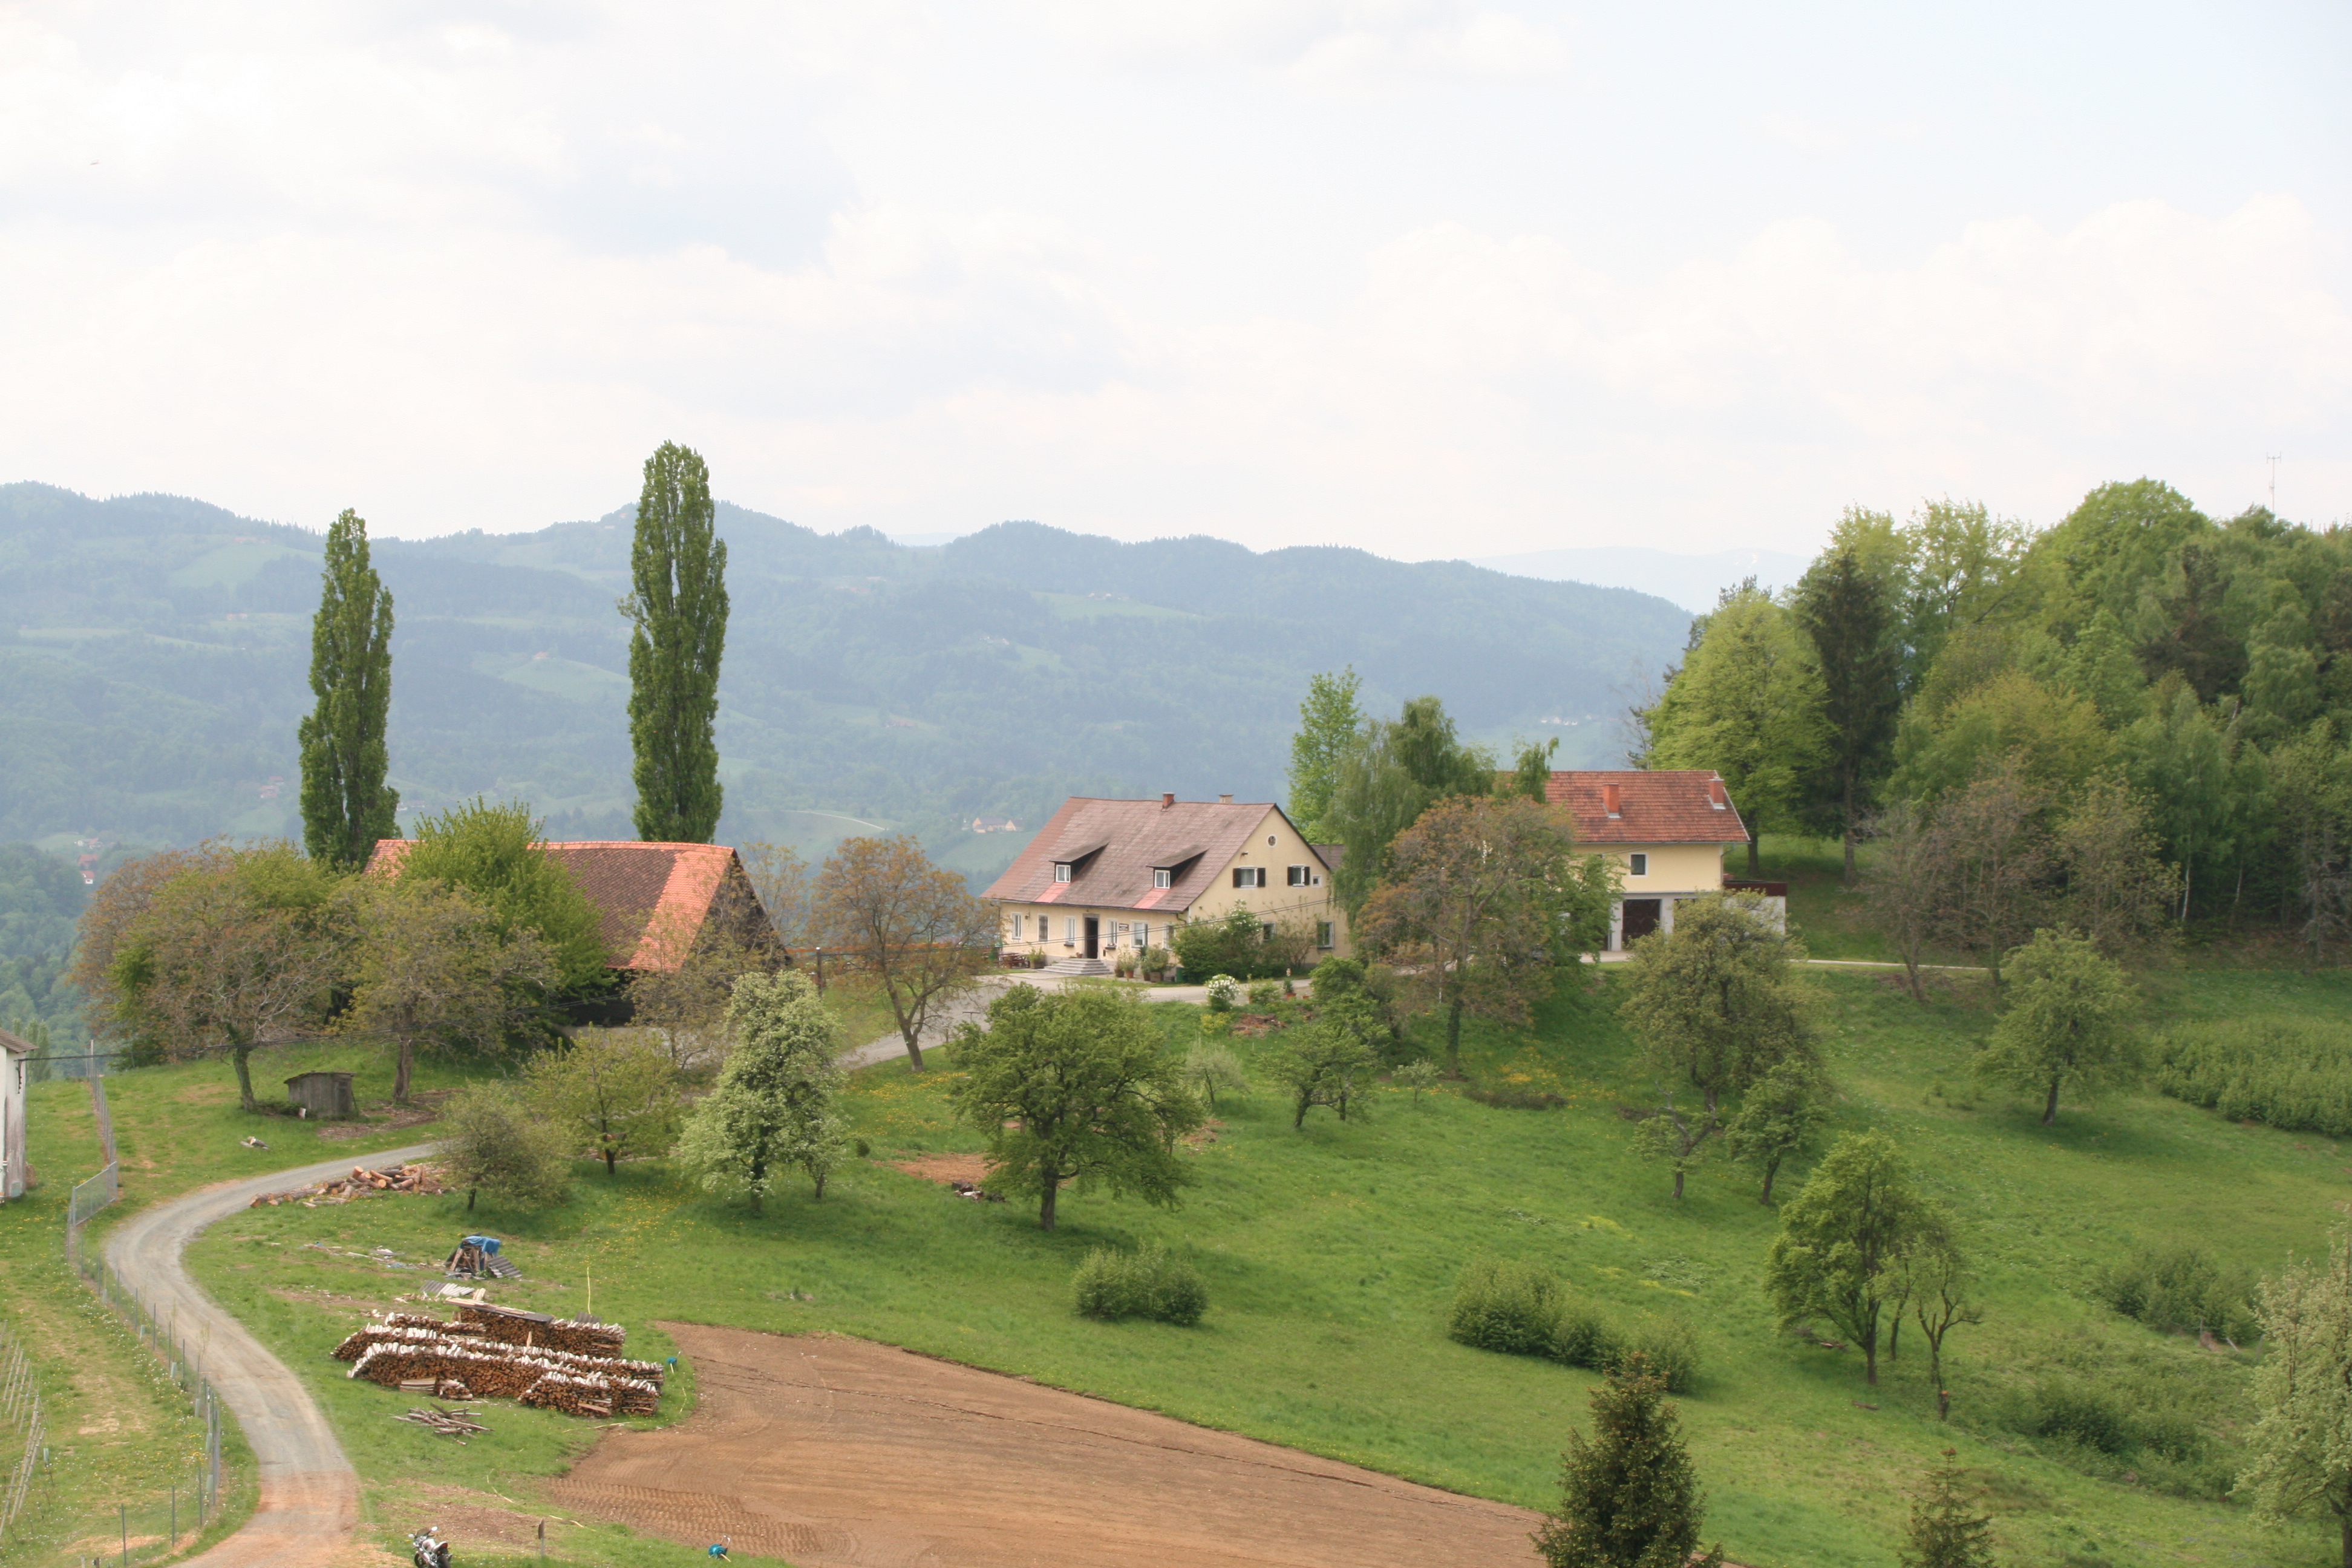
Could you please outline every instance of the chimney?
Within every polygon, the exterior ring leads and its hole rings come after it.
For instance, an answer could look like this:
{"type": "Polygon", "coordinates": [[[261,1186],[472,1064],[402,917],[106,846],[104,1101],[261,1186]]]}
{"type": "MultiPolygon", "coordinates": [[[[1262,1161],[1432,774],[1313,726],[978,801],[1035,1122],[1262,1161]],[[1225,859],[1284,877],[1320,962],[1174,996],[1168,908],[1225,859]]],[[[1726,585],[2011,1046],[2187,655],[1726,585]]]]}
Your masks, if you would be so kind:
{"type": "Polygon", "coordinates": [[[1609,782],[1601,786],[1602,799],[1605,815],[1611,818],[1619,818],[1622,815],[1621,785],[1609,782]]]}
{"type": "Polygon", "coordinates": [[[1219,795],[1219,805],[1230,805],[1234,803],[1234,795],[1230,793],[1223,793],[1219,795]]]}
{"type": "Polygon", "coordinates": [[[1712,807],[1717,810],[1727,809],[1728,803],[1725,784],[1719,778],[1710,779],[1708,785],[1708,797],[1712,807]]]}
{"type": "Polygon", "coordinates": [[[1160,800],[1162,809],[1171,807],[1175,802],[1175,797],[1173,792],[1163,792],[1160,800]]]}

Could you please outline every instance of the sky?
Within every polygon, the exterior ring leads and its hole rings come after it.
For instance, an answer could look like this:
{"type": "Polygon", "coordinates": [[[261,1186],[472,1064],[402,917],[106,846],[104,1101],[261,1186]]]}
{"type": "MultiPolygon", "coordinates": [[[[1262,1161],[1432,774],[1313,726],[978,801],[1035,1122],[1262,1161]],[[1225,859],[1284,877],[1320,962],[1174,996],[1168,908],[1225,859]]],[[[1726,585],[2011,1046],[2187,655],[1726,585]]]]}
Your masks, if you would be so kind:
{"type": "Polygon", "coordinates": [[[1257,547],[1346,542],[1406,560],[1597,546],[1810,551],[1849,504],[1896,512],[1948,494],[2044,526],[2103,480],[2157,476],[2219,516],[2263,501],[2315,526],[2352,520],[2352,8],[2326,3],[1595,5],[1441,0],[1092,0],[616,5],[523,0],[0,4],[0,475],[104,495],[158,489],[314,528],[354,506],[384,535],[532,528],[625,505],[661,440],[698,449],[719,497],[816,528],[951,534],[1016,517],[1125,539],[1208,532],[1257,547]]]}

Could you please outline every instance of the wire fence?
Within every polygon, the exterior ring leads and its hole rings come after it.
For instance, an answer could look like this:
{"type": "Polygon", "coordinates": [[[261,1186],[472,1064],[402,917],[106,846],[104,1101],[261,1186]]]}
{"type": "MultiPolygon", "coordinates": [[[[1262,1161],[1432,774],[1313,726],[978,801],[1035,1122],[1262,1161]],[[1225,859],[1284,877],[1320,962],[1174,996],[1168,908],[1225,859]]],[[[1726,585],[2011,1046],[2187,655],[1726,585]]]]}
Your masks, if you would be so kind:
{"type": "Polygon", "coordinates": [[[100,1050],[93,1038],[83,1051],[75,1051],[54,1047],[25,1058],[27,1083],[58,1079],[79,1080],[97,1080],[114,1068],[110,1065],[116,1057],[128,1056],[127,1052],[100,1050]]]}
{"type": "Polygon", "coordinates": [[[77,1241],[80,1226],[89,1218],[116,1201],[119,1195],[119,1172],[117,1163],[110,1162],[99,1173],[71,1188],[68,1215],[68,1238],[77,1241]]]}
{"type": "Polygon", "coordinates": [[[5,1542],[11,1527],[24,1509],[36,1473],[45,1458],[46,1426],[41,1397],[34,1378],[34,1364],[22,1344],[5,1324],[0,1324],[0,1464],[7,1468],[0,1472],[0,1545],[5,1542]]]}

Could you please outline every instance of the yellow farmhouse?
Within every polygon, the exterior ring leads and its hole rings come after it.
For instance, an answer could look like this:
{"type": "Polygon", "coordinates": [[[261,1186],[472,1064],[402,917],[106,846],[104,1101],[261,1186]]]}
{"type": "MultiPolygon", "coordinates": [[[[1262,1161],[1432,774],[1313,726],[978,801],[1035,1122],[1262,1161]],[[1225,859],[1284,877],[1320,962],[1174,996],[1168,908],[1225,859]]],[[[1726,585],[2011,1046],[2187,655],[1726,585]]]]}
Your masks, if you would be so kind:
{"type": "Polygon", "coordinates": [[[1622,877],[1621,897],[1612,910],[1609,950],[1619,951],[1652,931],[1672,931],[1676,900],[1730,889],[1763,894],[1785,920],[1785,884],[1727,881],[1722,869],[1725,848],[1747,843],[1747,831],[1718,773],[1704,770],[1607,771],[1554,771],[1546,788],[1547,802],[1571,814],[1578,847],[1602,852],[1619,866],[1622,877]]]}
{"type": "Polygon", "coordinates": [[[1309,845],[1277,805],[1262,803],[1179,801],[1167,793],[1155,801],[1071,797],[984,894],[1001,911],[1000,939],[1007,954],[1043,953],[1062,973],[1108,973],[1116,958],[1170,945],[1171,928],[1193,921],[1221,921],[1235,907],[1250,910],[1270,930],[1297,931],[1306,938],[1309,963],[1326,953],[1348,952],[1344,916],[1334,899],[1329,874],[1339,857],[1337,847],[1309,845]]]}

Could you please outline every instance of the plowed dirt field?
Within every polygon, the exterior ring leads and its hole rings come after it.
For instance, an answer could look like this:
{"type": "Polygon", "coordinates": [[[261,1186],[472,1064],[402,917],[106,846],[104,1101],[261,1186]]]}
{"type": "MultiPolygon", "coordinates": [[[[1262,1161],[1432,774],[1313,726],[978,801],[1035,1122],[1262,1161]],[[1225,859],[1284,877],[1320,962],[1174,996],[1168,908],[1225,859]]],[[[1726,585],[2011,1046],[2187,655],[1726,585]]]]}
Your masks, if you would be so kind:
{"type": "Polygon", "coordinates": [[[1524,1568],[1538,1562],[1528,1540],[1538,1516],[1180,1421],[865,1342],[663,1323],[697,1371],[702,1403],[689,1420],[660,1432],[614,1431],[551,1491],[567,1508],[698,1547],[730,1535],[736,1549],[784,1557],[804,1567],[916,1565],[940,1568],[1426,1568],[1434,1563],[1524,1568]]]}

